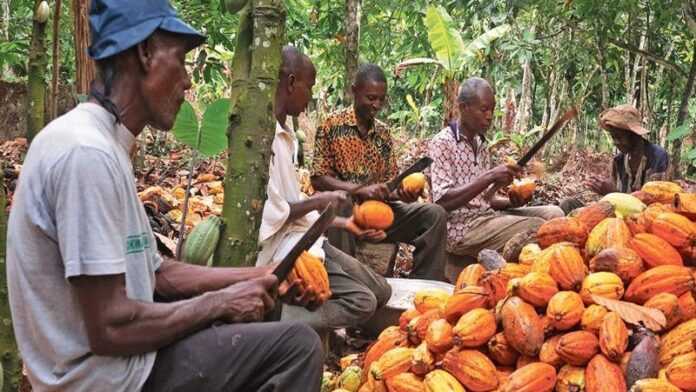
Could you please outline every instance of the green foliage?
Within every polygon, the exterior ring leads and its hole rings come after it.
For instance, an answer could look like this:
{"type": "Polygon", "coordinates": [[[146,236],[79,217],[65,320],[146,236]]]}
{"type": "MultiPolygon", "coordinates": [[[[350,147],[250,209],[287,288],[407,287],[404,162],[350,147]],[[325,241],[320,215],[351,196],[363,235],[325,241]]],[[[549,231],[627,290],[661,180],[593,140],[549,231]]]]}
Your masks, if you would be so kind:
{"type": "Polygon", "coordinates": [[[203,119],[200,125],[198,119],[192,105],[185,101],[178,114],[172,132],[179,141],[196,150],[207,157],[211,157],[219,154],[226,149],[228,144],[226,131],[228,124],[228,120],[230,109],[230,99],[219,99],[208,106],[203,115],[203,119]]]}
{"type": "Polygon", "coordinates": [[[684,138],[690,134],[691,134],[692,130],[692,125],[690,124],[684,124],[674,129],[668,134],[667,139],[668,141],[672,141],[684,138]]]}
{"type": "Polygon", "coordinates": [[[448,12],[441,6],[429,6],[426,12],[425,20],[425,24],[428,29],[428,35],[430,43],[437,59],[444,65],[447,70],[455,70],[459,68],[465,49],[464,42],[460,34],[457,30],[454,22],[448,12]]]}

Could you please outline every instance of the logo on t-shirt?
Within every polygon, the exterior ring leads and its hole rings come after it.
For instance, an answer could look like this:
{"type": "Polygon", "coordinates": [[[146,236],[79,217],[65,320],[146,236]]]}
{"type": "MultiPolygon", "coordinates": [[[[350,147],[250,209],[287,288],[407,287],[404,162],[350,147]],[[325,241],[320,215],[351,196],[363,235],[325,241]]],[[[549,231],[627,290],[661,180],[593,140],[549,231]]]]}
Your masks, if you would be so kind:
{"type": "Polygon", "coordinates": [[[141,234],[128,236],[126,242],[126,254],[142,253],[146,249],[150,249],[150,241],[149,237],[146,232],[141,234]]]}

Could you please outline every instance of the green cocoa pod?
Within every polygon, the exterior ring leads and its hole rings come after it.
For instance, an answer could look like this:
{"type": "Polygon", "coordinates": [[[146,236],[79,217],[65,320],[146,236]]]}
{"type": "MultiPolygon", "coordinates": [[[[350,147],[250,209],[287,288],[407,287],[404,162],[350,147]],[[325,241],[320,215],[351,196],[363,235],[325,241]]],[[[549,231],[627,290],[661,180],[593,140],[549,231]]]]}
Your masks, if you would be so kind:
{"type": "Polygon", "coordinates": [[[184,244],[182,255],[183,261],[188,263],[200,265],[207,265],[209,260],[213,254],[220,237],[220,230],[222,222],[220,218],[216,216],[210,216],[195,226],[189,235],[184,244]]]}

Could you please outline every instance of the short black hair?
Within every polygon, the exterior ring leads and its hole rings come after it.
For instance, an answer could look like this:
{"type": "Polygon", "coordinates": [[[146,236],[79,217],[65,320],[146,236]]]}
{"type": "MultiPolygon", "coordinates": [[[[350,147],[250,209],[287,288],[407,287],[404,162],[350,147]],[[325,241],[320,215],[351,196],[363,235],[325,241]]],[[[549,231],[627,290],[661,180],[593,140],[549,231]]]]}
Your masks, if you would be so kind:
{"type": "Polygon", "coordinates": [[[363,64],[359,67],[355,77],[354,84],[355,86],[359,86],[365,83],[370,82],[387,83],[386,75],[382,69],[378,65],[370,63],[366,63],[368,64],[363,64]]]}
{"type": "Polygon", "coordinates": [[[280,79],[287,77],[291,74],[299,75],[301,73],[313,67],[311,60],[308,56],[302,53],[295,47],[290,45],[285,45],[282,50],[281,56],[280,79]]]}
{"type": "Polygon", "coordinates": [[[493,89],[488,81],[482,78],[477,77],[473,77],[464,81],[460,86],[458,96],[458,102],[466,104],[470,104],[474,102],[479,99],[479,94],[483,89],[488,88],[493,92],[493,89]]]}

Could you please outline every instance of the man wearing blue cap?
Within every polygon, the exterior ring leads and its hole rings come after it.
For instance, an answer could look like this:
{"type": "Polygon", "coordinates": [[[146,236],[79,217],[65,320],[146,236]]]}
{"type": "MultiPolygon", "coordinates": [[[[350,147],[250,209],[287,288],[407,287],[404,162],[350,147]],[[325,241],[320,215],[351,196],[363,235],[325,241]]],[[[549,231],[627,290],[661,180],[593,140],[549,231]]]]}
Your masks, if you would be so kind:
{"type": "Polygon", "coordinates": [[[10,303],[17,342],[34,391],[123,391],[318,391],[322,367],[321,345],[315,332],[306,325],[295,323],[257,323],[273,305],[278,292],[277,279],[271,274],[272,266],[253,268],[205,268],[162,259],[156,250],[154,237],[137,194],[128,152],[145,125],[164,130],[170,129],[191,82],[183,62],[188,51],[204,42],[205,37],[179,19],[167,0],[93,0],[90,12],[92,39],[90,54],[97,62],[99,77],[93,84],[89,100],[46,126],[32,142],[24,164],[9,222],[7,268],[10,303]],[[155,295],[163,301],[154,303],[155,295]]]}

